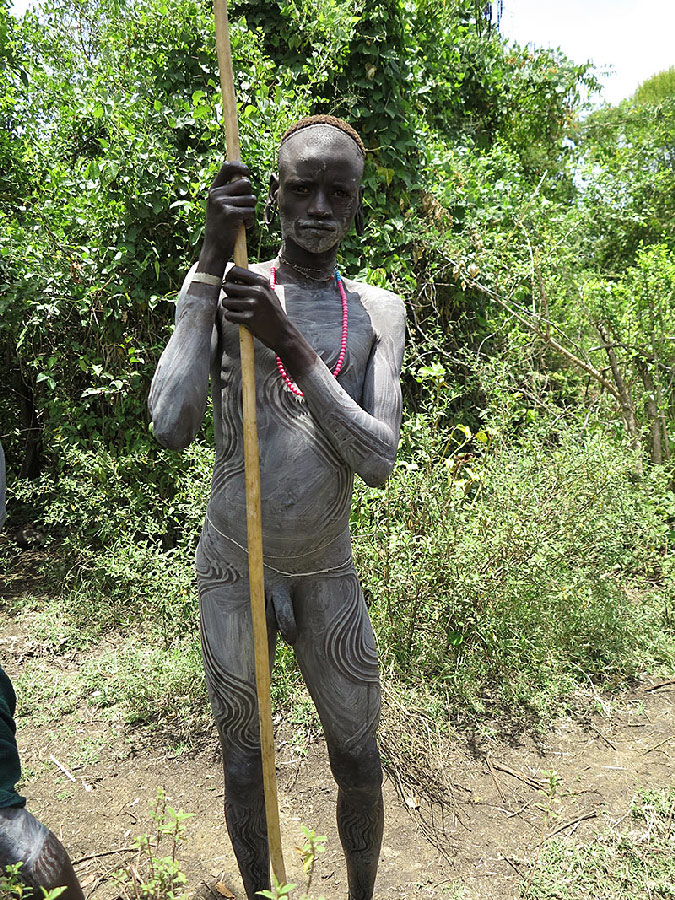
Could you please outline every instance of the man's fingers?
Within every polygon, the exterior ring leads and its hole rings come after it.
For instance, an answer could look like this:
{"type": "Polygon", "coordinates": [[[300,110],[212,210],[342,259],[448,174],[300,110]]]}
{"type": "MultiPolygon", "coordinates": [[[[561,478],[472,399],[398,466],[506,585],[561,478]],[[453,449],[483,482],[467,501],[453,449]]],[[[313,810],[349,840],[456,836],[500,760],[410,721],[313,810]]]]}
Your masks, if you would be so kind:
{"type": "Polygon", "coordinates": [[[226,202],[232,205],[245,205],[251,203],[255,204],[257,199],[251,188],[250,182],[246,179],[241,179],[241,181],[211,189],[209,191],[209,199],[213,202],[226,202]]]}
{"type": "Polygon", "coordinates": [[[249,168],[242,163],[233,161],[225,161],[221,167],[210,188],[216,188],[224,185],[236,178],[241,178],[249,175],[249,168]]]}
{"type": "Polygon", "coordinates": [[[254,314],[252,311],[231,311],[225,308],[224,314],[226,319],[233,324],[247,324],[252,321],[254,314]]]}
{"type": "Polygon", "coordinates": [[[251,196],[255,197],[249,177],[243,177],[232,182],[228,182],[224,185],[212,186],[209,191],[209,196],[213,199],[230,198],[235,199],[241,196],[251,196]]]}
{"type": "Polygon", "coordinates": [[[265,299],[265,288],[259,285],[241,285],[229,283],[224,283],[223,288],[225,296],[224,302],[246,302],[254,304],[258,304],[265,299]]]}
{"type": "Polygon", "coordinates": [[[233,197],[237,195],[254,195],[249,177],[241,177],[234,181],[230,182],[227,186],[230,193],[233,197]]]}
{"type": "Polygon", "coordinates": [[[233,266],[227,271],[225,279],[226,283],[235,285],[239,284],[243,285],[252,286],[268,287],[268,282],[264,277],[250,270],[235,266],[233,266]]]}
{"type": "Polygon", "coordinates": [[[209,192],[209,202],[212,208],[223,211],[226,206],[232,211],[237,210],[241,211],[241,217],[246,227],[251,227],[255,220],[255,210],[257,199],[250,191],[250,185],[247,179],[242,179],[244,189],[249,192],[239,195],[232,195],[231,190],[233,186],[228,185],[217,188],[212,188],[209,192]]]}
{"type": "Polygon", "coordinates": [[[226,296],[222,301],[223,308],[227,311],[232,312],[238,312],[253,309],[254,303],[250,299],[244,298],[237,298],[229,296],[226,296]]]}

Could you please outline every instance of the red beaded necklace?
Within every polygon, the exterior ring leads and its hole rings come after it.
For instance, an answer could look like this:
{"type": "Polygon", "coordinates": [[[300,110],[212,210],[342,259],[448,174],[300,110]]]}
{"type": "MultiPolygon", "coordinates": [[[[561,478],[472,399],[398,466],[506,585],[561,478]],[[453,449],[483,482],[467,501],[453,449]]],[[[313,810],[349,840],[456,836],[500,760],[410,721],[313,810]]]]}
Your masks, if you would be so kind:
{"type": "MultiPolygon", "coordinates": [[[[331,375],[337,378],[341,370],[346,353],[348,329],[348,310],[347,295],[339,272],[336,267],[334,276],[338,286],[342,303],[342,331],[339,357],[331,375]]],[[[289,391],[300,400],[304,397],[303,393],[288,375],[279,356],[277,354],[276,362],[280,375],[289,391]]],[[[276,266],[272,266],[270,272],[270,287],[276,292],[277,274],[276,266]]]]}

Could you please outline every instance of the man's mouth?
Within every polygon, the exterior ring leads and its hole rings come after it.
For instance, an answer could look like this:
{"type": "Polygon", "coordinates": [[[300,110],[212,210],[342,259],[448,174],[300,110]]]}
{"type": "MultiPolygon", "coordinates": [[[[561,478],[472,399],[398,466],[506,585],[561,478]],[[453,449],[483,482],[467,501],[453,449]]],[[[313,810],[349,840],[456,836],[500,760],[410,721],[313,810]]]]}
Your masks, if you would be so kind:
{"type": "Polygon", "coordinates": [[[337,225],[333,222],[317,220],[302,220],[298,223],[300,230],[307,230],[333,233],[337,231],[337,225]]]}

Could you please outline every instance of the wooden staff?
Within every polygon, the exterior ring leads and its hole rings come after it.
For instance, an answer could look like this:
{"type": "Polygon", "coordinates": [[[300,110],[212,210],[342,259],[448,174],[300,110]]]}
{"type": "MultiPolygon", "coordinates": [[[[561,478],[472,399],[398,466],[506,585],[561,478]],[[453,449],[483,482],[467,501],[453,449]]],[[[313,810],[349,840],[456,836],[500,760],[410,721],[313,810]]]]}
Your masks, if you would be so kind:
{"type": "MultiPolygon", "coordinates": [[[[273,727],[271,710],[269,656],[266,621],[261,516],[259,452],[257,434],[253,336],[246,327],[240,325],[239,332],[242,376],[243,422],[250,594],[253,626],[256,681],[259,715],[266,819],[271,865],[278,882],[286,884],[286,876],[282,850],[276,782],[273,727]]],[[[226,0],[213,0],[217,51],[226,134],[227,156],[230,161],[240,161],[241,157],[226,0]]],[[[243,268],[248,268],[245,228],[242,223],[236,239],[234,250],[234,263],[243,268]]]]}

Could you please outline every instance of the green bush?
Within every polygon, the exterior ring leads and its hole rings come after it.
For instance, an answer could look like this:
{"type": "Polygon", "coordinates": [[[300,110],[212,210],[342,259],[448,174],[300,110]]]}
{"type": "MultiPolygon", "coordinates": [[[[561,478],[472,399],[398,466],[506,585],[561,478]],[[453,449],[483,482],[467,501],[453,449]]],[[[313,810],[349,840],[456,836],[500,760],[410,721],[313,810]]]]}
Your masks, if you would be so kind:
{"type": "Polygon", "coordinates": [[[418,415],[407,421],[403,436],[404,451],[392,480],[383,491],[360,489],[353,511],[356,555],[377,632],[384,668],[434,701],[448,700],[461,717],[466,704],[469,717],[490,703],[515,712],[530,707],[546,713],[565,701],[574,686],[593,680],[611,687],[650,665],[665,665],[675,660],[672,628],[667,619],[668,590],[672,590],[672,574],[664,561],[669,535],[662,497],[669,495],[665,473],[653,471],[645,483],[635,483],[628,447],[610,442],[602,432],[583,434],[573,418],[529,426],[515,442],[482,430],[472,435],[466,426],[456,429],[461,437],[459,452],[448,446],[447,436],[434,430],[429,416],[418,415]]]}

